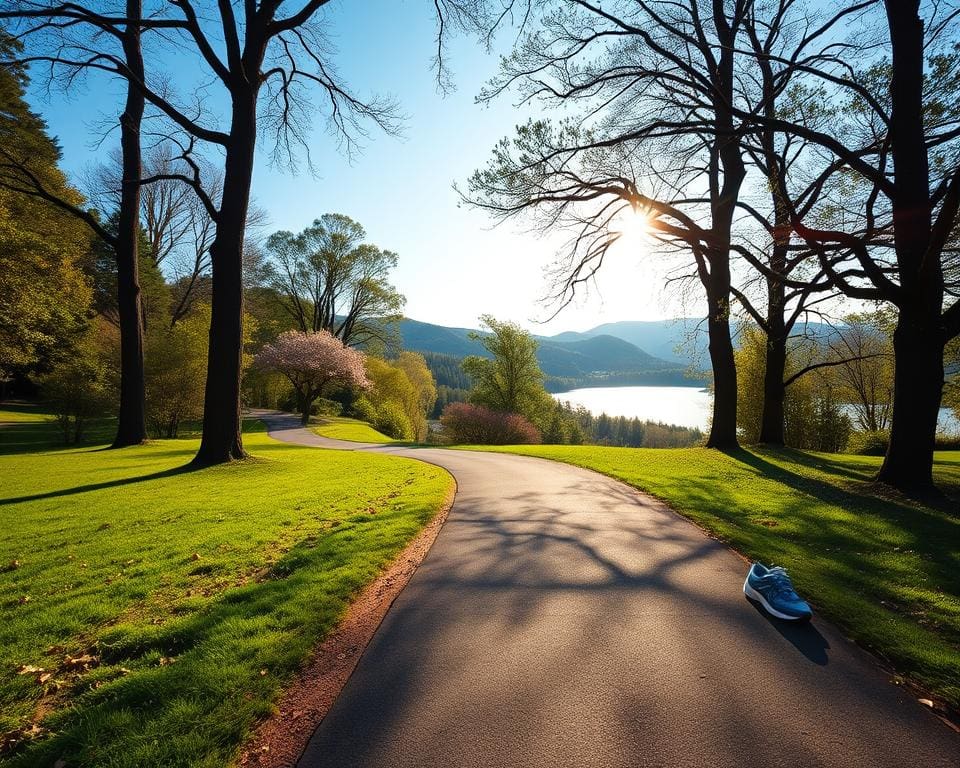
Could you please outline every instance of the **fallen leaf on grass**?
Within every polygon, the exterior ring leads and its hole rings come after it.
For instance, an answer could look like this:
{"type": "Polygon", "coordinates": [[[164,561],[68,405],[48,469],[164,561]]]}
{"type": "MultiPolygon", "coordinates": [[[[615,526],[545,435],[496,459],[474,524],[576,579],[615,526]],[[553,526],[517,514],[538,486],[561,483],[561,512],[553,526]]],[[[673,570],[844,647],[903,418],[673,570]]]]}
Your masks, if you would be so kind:
{"type": "Polygon", "coordinates": [[[79,656],[74,657],[67,655],[65,658],[64,663],[67,668],[73,670],[85,670],[99,663],[99,658],[88,654],[84,654],[79,656]]]}
{"type": "Polygon", "coordinates": [[[10,751],[23,741],[37,738],[44,734],[44,729],[36,723],[0,734],[0,754],[10,751]]]}
{"type": "Polygon", "coordinates": [[[37,667],[30,665],[21,665],[17,671],[18,675],[33,674],[45,672],[43,668],[37,667]]]}

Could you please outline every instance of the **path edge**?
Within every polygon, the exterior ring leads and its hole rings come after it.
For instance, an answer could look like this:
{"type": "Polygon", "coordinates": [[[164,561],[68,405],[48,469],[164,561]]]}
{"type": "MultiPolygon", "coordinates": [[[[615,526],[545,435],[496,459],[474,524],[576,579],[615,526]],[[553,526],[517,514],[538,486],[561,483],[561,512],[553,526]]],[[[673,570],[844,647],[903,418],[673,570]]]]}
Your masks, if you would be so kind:
{"type": "Polygon", "coordinates": [[[273,713],[255,728],[233,764],[261,768],[290,768],[297,764],[315,731],[332,707],[390,608],[428,554],[447,519],[457,493],[456,478],[454,487],[432,518],[381,573],[361,591],[359,595],[348,607],[342,619],[326,638],[315,647],[305,665],[284,687],[273,713]]]}

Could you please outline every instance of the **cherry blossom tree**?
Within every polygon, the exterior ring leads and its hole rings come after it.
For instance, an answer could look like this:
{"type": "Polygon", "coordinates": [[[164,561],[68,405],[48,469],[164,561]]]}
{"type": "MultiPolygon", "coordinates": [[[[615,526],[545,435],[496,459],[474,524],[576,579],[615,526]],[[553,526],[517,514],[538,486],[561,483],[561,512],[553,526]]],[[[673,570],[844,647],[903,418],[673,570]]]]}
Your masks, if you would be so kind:
{"type": "Polygon", "coordinates": [[[302,416],[302,423],[307,424],[313,402],[329,387],[335,384],[366,389],[372,386],[365,373],[364,354],[347,346],[324,329],[314,333],[303,333],[295,331],[284,332],[272,343],[265,346],[256,356],[255,364],[258,368],[279,372],[289,380],[296,391],[298,408],[302,416]]]}

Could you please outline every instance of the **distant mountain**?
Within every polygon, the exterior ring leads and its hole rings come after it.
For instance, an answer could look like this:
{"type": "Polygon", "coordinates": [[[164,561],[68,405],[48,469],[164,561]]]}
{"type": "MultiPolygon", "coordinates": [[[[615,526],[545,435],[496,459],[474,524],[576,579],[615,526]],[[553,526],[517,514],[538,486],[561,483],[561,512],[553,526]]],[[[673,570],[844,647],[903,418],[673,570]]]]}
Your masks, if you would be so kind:
{"type": "MultiPolygon", "coordinates": [[[[624,321],[603,324],[584,332],[565,332],[543,339],[552,342],[570,343],[609,335],[628,342],[655,357],[669,362],[674,366],[678,365],[700,371],[710,369],[706,324],[702,318],[678,318],[659,321],[624,321]]],[[[798,325],[794,330],[795,335],[805,334],[822,340],[827,339],[836,332],[831,326],[823,323],[811,322],[802,327],[798,325]]]]}
{"type": "Polygon", "coordinates": [[[399,323],[403,348],[408,350],[439,353],[459,357],[482,353],[482,347],[467,337],[471,329],[441,326],[405,318],[399,323]]]}
{"type": "Polygon", "coordinates": [[[702,369],[709,367],[706,334],[702,319],[679,318],[674,320],[651,321],[624,321],[603,324],[584,332],[565,332],[549,337],[549,341],[567,343],[608,335],[624,340],[653,356],[677,365],[702,369]]]}
{"type": "MultiPolygon", "coordinates": [[[[685,363],[653,356],[629,341],[610,334],[591,334],[570,334],[571,338],[539,338],[538,359],[551,389],[560,390],[578,386],[642,383],[659,384],[696,384],[686,378],[685,363]]],[[[470,329],[435,325],[405,318],[399,325],[403,349],[454,356],[460,358],[470,355],[484,355],[485,351],[480,343],[469,338],[470,329]]]]}
{"type": "Polygon", "coordinates": [[[676,368],[676,364],[653,356],[627,341],[610,335],[597,335],[589,338],[567,342],[548,340],[539,340],[538,358],[545,373],[557,377],[581,376],[598,372],[632,372],[662,370],[676,368]]]}

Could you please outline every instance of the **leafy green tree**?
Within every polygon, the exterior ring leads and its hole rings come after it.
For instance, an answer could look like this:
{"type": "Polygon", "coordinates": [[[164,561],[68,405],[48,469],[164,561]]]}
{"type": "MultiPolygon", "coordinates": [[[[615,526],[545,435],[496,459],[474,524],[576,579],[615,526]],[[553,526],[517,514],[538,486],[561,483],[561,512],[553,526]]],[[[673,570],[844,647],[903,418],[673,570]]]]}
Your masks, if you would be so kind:
{"type": "MultiPolygon", "coordinates": [[[[48,134],[45,122],[27,106],[24,96],[27,79],[25,69],[8,65],[0,69],[0,238],[0,377],[47,369],[68,352],[85,328],[91,297],[90,286],[82,271],[82,261],[90,246],[92,236],[86,226],[50,202],[31,195],[25,190],[22,177],[9,158],[29,158],[27,169],[33,177],[60,196],[76,205],[83,204],[83,197],[70,186],[57,166],[60,159],[60,148],[48,134]]],[[[0,32],[0,54],[7,58],[16,45],[0,32]]]]}
{"type": "Polygon", "coordinates": [[[325,214],[297,235],[287,231],[276,232],[267,239],[266,246],[272,268],[271,286],[282,306],[302,332],[327,331],[351,347],[391,341],[390,327],[401,319],[405,300],[389,282],[390,273],[397,265],[397,254],[364,242],[367,233],[360,224],[342,214],[325,214]]]}
{"type": "Polygon", "coordinates": [[[491,358],[471,356],[464,359],[462,367],[475,383],[469,401],[497,411],[520,414],[541,429],[545,428],[554,402],[543,386],[544,377],[536,357],[537,343],[533,336],[514,323],[498,321],[490,315],[483,315],[480,320],[489,333],[472,333],[471,338],[480,342],[491,358]]]}
{"type": "MultiPolygon", "coordinates": [[[[739,347],[735,353],[738,383],[737,400],[737,424],[741,439],[745,444],[758,443],[761,431],[764,396],[764,380],[766,369],[767,337],[763,331],[753,326],[747,326],[741,330],[739,347]]],[[[784,412],[788,410],[785,393],[784,412]]]]}
{"type": "MultiPolygon", "coordinates": [[[[169,325],[172,305],[172,292],[154,259],[146,231],[141,227],[139,231],[139,240],[137,249],[141,312],[144,330],[148,330],[152,324],[169,325]]],[[[116,254],[113,246],[98,238],[93,241],[87,260],[86,269],[91,279],[94,295],[94,309],[111,323],[119,327],[118,294],[118,272],[116,254]]],[[[111,233],[116,233],[119,216],[115,211],[104,224],[104,229],[111,233]]]]}
{"type": "Polygon", "coordinates": [[[403,367],[380,358],[368,356],[365,365],[367,377],[372,385],[365,396],[366,403],[361,403],[358,410],[369,418],[371,412],[373,415],[373,424],[386,434],[397,439],[426,439],[426,411],[421,408],[420,394],[403,367]]]}
{"type": "Polygon", "coordinates": [[[148,423],[155,437],[176,438],[183,421],[202,419],[210,311],[209,305],[203,304],[197,306],[191,314],[173,326],[166,323],[155,323],[149,326],[146,338],[146,395],[148,423]]]}
{"type": "Polygon", "coordinates": [[[433,375],[422,354],[404,350],[399,356],[396,362],[397,367],[403,371],[412,385],[416,394],[415,409],[408,412],[414,431],[414,439],[421,442],[425,441],[427,436],[427,418],[432,411],[437,399],[437,389],[433,375]]]}
{"type": "MultiPolygon", "coordinates": [[[[841,399],[844,388],[838,383],[840,366],[830,357],[836,353],[823,344],[808,342],[794,348],[785,370],[787,377],[784,404],[784,442],[788,447],[833,452],[843,450],[850,434],[851,423],[842,406],[841,399]],[[800,368],[797,360],[802,358],[806,364],[800,368]]],[[[747,326],[741,331],[739,348],[736,353],[738,382],[738,425],[744,443],[757,443],[761,434],[767,335],[756,326],[747,326]]]]}
{"type": "Polygon", "coordinates": [[[542,438],[543,444],[562,444],[566,442],[566,430],[562,412],[558,410],[554,410],[549,422],[547,429],[543,432],[542,438]]]}
{"type": "Polygon", "coordinates": [[[73,346],[73,354],[59,362],[53,370],[40,378],[41,392],[44,400],[54,415],[66,444],[82,443],[91,420],[109,413],[114,409],[117,400],[116,371],[111,369],[110,348],[103,343],[103,336],[93,324],[73,346]]]}

